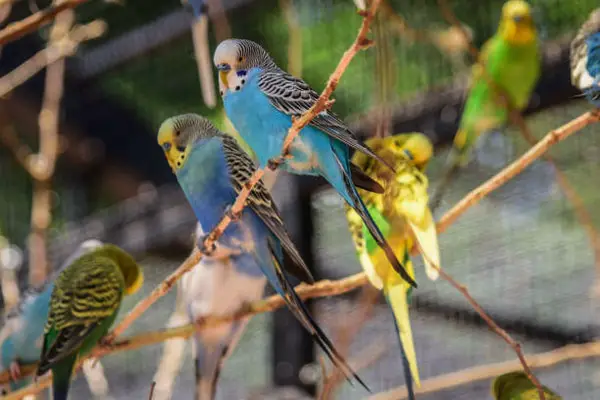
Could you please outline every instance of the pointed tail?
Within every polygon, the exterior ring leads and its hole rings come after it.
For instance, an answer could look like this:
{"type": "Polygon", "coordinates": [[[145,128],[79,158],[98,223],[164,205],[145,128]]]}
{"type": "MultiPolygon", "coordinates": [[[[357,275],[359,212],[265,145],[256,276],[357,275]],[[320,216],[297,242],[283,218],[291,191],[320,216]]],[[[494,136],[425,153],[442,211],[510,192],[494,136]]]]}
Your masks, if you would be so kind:
{"type": "Polygon", "coordinates": [[[335,347],[331,341],[312,317],[306,307],[293,288],[281,266],[281,264],[276,256],[279,252],[275,251],[273,243],[269,240],[269,246],[271,251],[277,280],[275,282],[271,281],[272,285],[285,301],[288,307],[293,314],[310,333],[315,341],[332,361],[345,375],[350,383],[352,377],[358,382],[369,392],[372,392],[365,383],[349,365],[343,356],[335,347]]]}
{"type": "Polygon", "coordinates": [[[405,283],[394,277],[385,281],[384,286],[384,291],[386,299],[392,310],[394,317],[395,326],[398,333],[403,362],[403,368],[409,396],[409,400],[415,398],[413,386],[413,380],[418,388],[420,385],[419,373],[409,317],[407,288],[405,283]]]}
{"type": "Polygon", "coordinates": [[[67,357],[52,368],[52,374],[53,400],[67,400],[70,384],[72,373],[77,355],[76,353],[74,355],[67,357]]]}

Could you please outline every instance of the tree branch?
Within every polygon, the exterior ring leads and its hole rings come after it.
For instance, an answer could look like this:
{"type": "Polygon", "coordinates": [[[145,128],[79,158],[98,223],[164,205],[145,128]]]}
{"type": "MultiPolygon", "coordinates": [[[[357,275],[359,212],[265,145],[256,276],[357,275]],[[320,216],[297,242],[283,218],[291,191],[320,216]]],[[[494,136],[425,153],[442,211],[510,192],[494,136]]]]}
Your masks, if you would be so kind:
{"type": "Polygon", "coordinates": [[[78,45],[85,41],[94,39],[100,37],[106,30],[106,25],[103,21],[97,20],[90,23],[80,26],[75,27],[67,36],[51,44],[37,53],[14,70],[0,78],[0,98],[3,97],[47,66],[56,62],[65,57],[71,56],[76,52],[78,45]]]}
{"type": "MultiPolygon", "coordinates": [[[[423,394],[436,392],[492,378],[519,369],[521,365],[519,361],[515,360],[501,362],[477,366],[441,375],[426,379],[421,382],[421,387],[415,389],[415,394],[423,394]]],[[[529,355],[527,357],[531,368],[538,369],[546,368],[569,361],[600,357],[600,340],[583,344],[572,344],[553,350],[547,352],[529,355]]],[[[407,398],[408,394],[405,385],[397,388],[371,396],[368,400],[398,400],[407,398]]]]}
{"type": "MultiPolygon", "coordinates": [[[[60,59],[48,65],[46,72],[44,92],[41,110],[39,116],[39,152],[31,158],[30,170],[35,170],[33,186],[33,194],[31,212],[31,228],[28,240],[29,254],[29,284],[36,288],[45,281],[48,272],[47,257],[47,230],[52,221],[51,181],[54,174],[59,145],[59,123],[60,105],[63,93],[65,66],[64,59],[60,59]]],[[[49,42],[50,47],[61,40],[69,33],[75,17],[73,10],[68,9],[58,15],[50,31],[49,42]]],[[[59,4],[59,0],[55,0],[55,4],[59,4]]]]}
{"type": "MultiPolygon", "coordinates": [[[[336,87],[341,77],[351,61],[358,52],[370,46],[372,43],[367,37],[369,26],[381,0],[374,0],[368,12],[361,12],[363,20],[357,36],[350,48],[345,52],[338,65],[330,77],[325,88],[316,103],[305,113],[301,117],[294,119],[293,123],[288,132],[282,148],[282,155],[277,159],[269,163],[269,169],[275,170],[287,154],[291,143],[301,130],[319,113],[329,107],[332,103],[329,98],[336,87]]],[[[202,253],[196,248],[181,266],[164,280],[149,296],[139,302],[114,329],[105,340],[110,342],[123,332],[144,312],[159,298],[166,294],[183,274],[192,269],[202,257],[202,253]]],[[[250,179],[245,184],[231,208],[232,214],[239,214],[244,207],[247,199],[253,188],[265,173],[265,169],[261,168],[256,170],[250,179]]],[[[230,215],[224,215],[220,221],[206,237],[203,243],[203,248],[211,248],[231,222],[230,215]]]]}
{"type": "Polygon", "coordinates": [[[0,46],[4,45],[10,42],[18,39],[27,34],[34,32],[51,21],[60,13],[65,10],[74,8],[89,0],[62,0],[45,9],[38,12],[20,21],[15,22],[0,30],[0,46]]]}

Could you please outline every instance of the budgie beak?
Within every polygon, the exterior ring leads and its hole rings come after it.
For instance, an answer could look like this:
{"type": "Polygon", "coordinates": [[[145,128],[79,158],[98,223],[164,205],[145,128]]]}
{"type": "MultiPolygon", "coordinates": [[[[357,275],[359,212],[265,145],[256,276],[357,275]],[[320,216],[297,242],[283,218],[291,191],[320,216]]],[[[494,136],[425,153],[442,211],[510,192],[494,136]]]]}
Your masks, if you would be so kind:
{"type": "Polygon", "coordinates": [[[163,150],[168,163],[174,173],[176,172],[174,158],[175,158],[173,154],[172,153],[173,147],[171,143],[172,142],[167,141],[162,143],[159,142],[163,150]]]}
{"type": "Polygon", "coordinates": [[[231,72],[231,67],[229,64],[225,63],[220,63],[222,64],[218,64],[216,68],[219,72],[219,78],[224,88],[228,88],[229,87],[228,82],[228,77],[230,70],[231,72]]]}

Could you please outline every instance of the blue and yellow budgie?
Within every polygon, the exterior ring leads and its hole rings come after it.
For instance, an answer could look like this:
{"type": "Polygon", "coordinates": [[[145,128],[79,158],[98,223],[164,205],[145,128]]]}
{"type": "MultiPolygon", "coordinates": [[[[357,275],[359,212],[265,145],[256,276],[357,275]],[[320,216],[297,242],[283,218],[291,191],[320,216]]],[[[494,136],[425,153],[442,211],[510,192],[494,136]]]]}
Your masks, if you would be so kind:
{"type": "MultiPolygon", "coordinates": [[[[237,131],[254,152],[261,167],[265,167],[269,160],[280,155],[285,137],[292,124],[292,118],[303,114],[316,102],[319,96],[309,85],[279,68],[267,52],[255,42],[241,39],[229,39],[220,43],[214,54],[213,61],[219,72],[219,86],[227,115],[237,131]]],[[[330,111],[322,111],[300,133],[293,142],[290,149],[291,159],[286,159],[282,167],[289,172],[304,175],[318,175],[324,177],[343,198],[360,216],[396,271],[415,288],[416,283],[405,270],[368,212],[357,191],[357,187],[379,194],[384,190],[350,161],[349,152],[350,147],[384,163],[375,153],[359,142],[343,121],[330,111]]]]}
{"type": "MultiPolygon", "coordinates": [[[[429,279],[437,279],[438,271],[432,264],[439,266],[440,258],[435,223],[428,207],[428,180],[423,172],[433,152],[433,148],[428,138],[421,133],[411,133],[382,138],[369,139],[366,142],[377,154],[395,167],[394,173],[360,153],[355,153],[352,160],[370,176],[386,188],[384,194],[368,193],[361,193],[371,214],[409,273],[414,277],[414,272],[410,256],[410,251],[415,243],[424,251],[424,262],[429,279]]],[[[382,290],[393,312],[395,322],[399,335],[403,359],[405,377],[410,399],[414,398],[412,381],[419,385],[419,376],[409,317],[408,305],[411,288],[391,267],[359,217],[351,208],[347,208],[347,217],[360,262],[371,284],[378,289],[382,290]]]]}
{"type": "Polygon", "coordinates": [[[571,44],[570,60],[571,70],[571,81],[573,85],[581,90],[595,107],[600,107],[600,7],[592,12],[588,20],[584,23],[571,44]]]}
{"type": "Polygon", "coordinates": [[[107,244],[92,250],[76,259],[61,272],[55,281],[50,300],[50,306],[45,326],[40,359],[36,375],[40,376],[51,370],[52,374],[53,400],[67,400],[72,373],[78,359],[89,353],[109,330],[118,313],[123,296],[135,293],[143,284],[143,275],[140,267],[130,255],[116,246],[107,244]]]}
{"type": "MultiPolygon", "coordinates": [[[[516,371],[501,375],[494,379],[491,390],[493,396],[495,400],[539,400],[540,398],[538,391],[534,384],[530,381],[526,374],[522,371],[516,371]]],[[[558,395],[546,386],[542,386],[544,396],[546,400],[562,400],[562,397],[558,395]]]]}
{"type": "MultiPolygon", "coordinates": [[[[0,335],[2,342],[0,349],[0,370],[10,370],[12,379],[10,386],[11,391],[20,389],[31,382],[31,378],[20,378],[20,365],[38,363],[42,346],[42,339],[44,332],[44,326],[50,303],[50,297],[54,287],[53,279],[51,277],[46,284],[39,288],[33,288],[25,293],[21,301],[5,315],[4,323],[0,335]]],[[[70,255],[58,269],[57,274],[61,272],[74,261],[81,256],[101,246],[102,242],[95,240],[89,240],[82,243],[74,253],[70,255]]]]}
{"type": "MultiPolygon", "coordinates": [[[[208,233],[217,225],[223,215],[230,212],[230,207],[255,170],[253,162],[232,137],[221,132],[207,119],[194,114],[186,114],[167,119],[159,128],[158,141],[203,230],[208,233]]],[[[312,283],[313,278],[290,238],[270,194],[263,183],[259,182],[254,188],[247,200],[247,206],[239,216],[230,215],[234,220],[223,233],[215,249],[202,249],[213,257],[222,258],[229,257],[249,273],[258,266],[274,288],[283,298],[291,311],[311,334],[314,339],[336,365],[367,388],[362,381],[352,370],[311,316],[288,279],[290,273],[302,281],[312,283]],[[284,263],[284,253],[289,256],[289,262],[284,263]]],[[[203,238],[199,238],[198,244],[203,243],[203,238]]]]}
{"type": "Polygon", "coordinates": [[[448,170],[440,182],[431,202],[431,207],[434,211],[440,203],[444,192],[453,177],[468,164],[473,150],[481,135],[504,126],[509,118],[509,110],[503,102],[501,96],[505,97],[511,107],[519,111],[525,109],[541,73],[541,59],[537,35],[529,4],[522,0],[509,0],[503,5],[501,19],[496,34],[484,44],[477,63],[473,67],[470,87],[459,126],[448,161],[448,170]]]}

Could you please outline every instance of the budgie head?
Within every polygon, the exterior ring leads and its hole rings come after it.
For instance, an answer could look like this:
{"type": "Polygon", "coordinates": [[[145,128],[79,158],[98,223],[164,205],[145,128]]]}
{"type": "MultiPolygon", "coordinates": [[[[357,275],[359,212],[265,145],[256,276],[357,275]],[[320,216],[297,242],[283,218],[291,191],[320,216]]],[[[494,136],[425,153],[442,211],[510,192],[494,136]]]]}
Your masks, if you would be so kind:
{"type": "Polygon", "coordinates": [[[509,0],[504,4],[498,32],[503,39],[511,44],[518,45],[528,44],[537,39],[536,30],[532,16],[530,7],[528,3],[522,0],[509,0]]]}
{"type": "MultiPolygon", "coordinates": [[[[523,371],[515,371],[501,375],[494,379],[492,386],[492,394],[496,400],[514,400],[539,399],[539,395],[535,386],[523,371]]],[[[562,398],[548,388],[543,386],[544,393],[547,400],[561,400],[562,398]]]]}
{"type": "Polygon", "coordinates": [[[130,295],[135,293],[140,289],[143,284],[143,274],[141,268],[133,258],[132,256],[117,246],[110,244],[106,244],[100,247],[99,247],[85,255],[85,259],[83,257],[75,261],[75,263],[91,258],[96,257],[105,257],[109,258],[117,263],[123,275],[125,283],[125,294],[130,295]]]}
{"type": "Polygon", "coordinates": [[[278,69],[274,61],[268,53],[258,44],[252,41],[244,39],[228,39],[221,42],[215,51],[213,61],[215,66],[219,72],[219,84],[221,95],[224,95],[227,90],[236,91],[240,90],[246,82],[245,78],[249,70],[253,68],[259,68],[263,70],[267,70],[278,69]]]}
{"type": "Polygon", "coordinates": [[[589,18],[582,26],[578,33],[572,42],[570,51],[571,79],[572,84],[582,91],[593,105],[600,108],[600,7],[591,13],[589,18]]]}
{"type": "Polygon", "coordinates": [[[224,135],[207,119],[195,114],[184,114],[169,118],[162,123],[160,127],[157,140],[164,152],[168,162],[174,173],[184,166],[194,143],[204,138],[224,135]]]}
{"type": "MultiPolygon", "coordinates": [[[[365,144],[390,164],[395,165],[400,162],[409,162],[423,171],[433,154],[433,145],[426,135],[419,133],[405,133],[382,138],[372,138],[365,141],[365,144]]],[[[371,168],[370,164],[378,163],[367,156],[357,152],[353,158],[353,162],[360,167],[366,170],[371,168]]]]}

